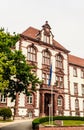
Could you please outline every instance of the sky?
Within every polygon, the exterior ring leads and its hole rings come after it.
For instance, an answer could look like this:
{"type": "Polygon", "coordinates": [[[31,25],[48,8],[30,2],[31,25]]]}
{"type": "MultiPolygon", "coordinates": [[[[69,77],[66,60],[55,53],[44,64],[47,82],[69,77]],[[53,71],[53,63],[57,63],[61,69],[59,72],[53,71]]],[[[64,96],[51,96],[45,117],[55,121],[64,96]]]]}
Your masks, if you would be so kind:
{"type": "Polygon", "coordinates": [[[0,0],[0,27],[4,27],[4,29],[11,33],[15,32],[17,33],[21,33],[31,26],[36,28],[38,29],[42,29],[42,25],[46,24],[45,23],[45,21],[49,21],[48,22],[51,27],[51,30],[54,36],[54,39],[57,41],[67,49],[70,51],[70,54],[83,58],[84,58],[84,0],[0,0]]]}

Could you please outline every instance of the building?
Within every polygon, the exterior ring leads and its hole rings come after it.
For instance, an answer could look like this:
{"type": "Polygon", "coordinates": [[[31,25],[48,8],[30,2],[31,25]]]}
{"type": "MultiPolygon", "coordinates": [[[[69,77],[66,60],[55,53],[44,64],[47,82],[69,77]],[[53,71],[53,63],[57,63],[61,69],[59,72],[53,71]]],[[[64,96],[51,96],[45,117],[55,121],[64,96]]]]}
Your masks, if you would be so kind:
{"type": "MultiPolygon", "coordinates": [[[[70,116],[68,115],[77,116],[83,116],[84,114],[84,59],[81,58],[76,56],[70,55],[70,51],[68,50],[55,40],[50,26],[47,21],[46,21],[41,30],[35,29],[37,28],[30,27],[20,35],[20,41],[17,42],[16,47],[17,50],[21,49],[26,58],[27,63],[33,65],[37,66],[37,70],[31,70],[40,78],[38,79],[43,80],[43,84],[41,86],[39,85],[36,86],[36,92],[31,92],[31,95],[27,97],[22,92],[19,96],[18,94],[17,112],[17,116],[20,117],[27,117],[31,118],[32,117],[45,116],[49,115],[50,105],[53,101],[52,109],[53,115],[65,115],[70,116]],[[51,83],[49,86],[48,84],[50,73],[50,69],[52,63],[52,78],[51,83]]],[[[10,101],[12,100],[8,98],[6,99],[1,94],[0,105],[1,106],[9,106],[13,111],[14,104],[15,103],[10,101]]],[[[31,90],[31,86],[29,86],[30,92],[31,90]]]]}

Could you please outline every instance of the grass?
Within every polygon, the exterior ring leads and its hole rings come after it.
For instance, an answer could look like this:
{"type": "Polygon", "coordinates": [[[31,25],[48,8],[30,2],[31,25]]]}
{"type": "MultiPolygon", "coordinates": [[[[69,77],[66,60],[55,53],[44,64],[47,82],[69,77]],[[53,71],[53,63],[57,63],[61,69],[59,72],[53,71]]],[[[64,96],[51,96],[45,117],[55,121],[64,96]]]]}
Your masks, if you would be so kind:
{"type": "Polygon", "coordinates": [[[0,122],[4,123],[7,122],[11,122],[14,121],[10,119],[4,120],[0,119],[0,122]]]}
{"type": "Polygon", "coordinates": [[[45,122],[41,124],[44,126],[55,125],[56,127],[56,123],[52,121],[50,122],[45,122]]]}
{"type": "MultiPolygon", "coordinates": [[[[63,126],[80,126],[84,125],[84,121],[76,120],[63,120],[63,126]]],[[[46,122],[41,124],[44,126],[52,125],[57,126],[59,126],[54,122],[50,122],[50,125],[49,122],[46,122]]]]}
{"type": "Polygon", "coordinates": [[[64,120],[63,123],[64,126],[79,126],[84,125],[84,121],[72,120],[64,120]]]}

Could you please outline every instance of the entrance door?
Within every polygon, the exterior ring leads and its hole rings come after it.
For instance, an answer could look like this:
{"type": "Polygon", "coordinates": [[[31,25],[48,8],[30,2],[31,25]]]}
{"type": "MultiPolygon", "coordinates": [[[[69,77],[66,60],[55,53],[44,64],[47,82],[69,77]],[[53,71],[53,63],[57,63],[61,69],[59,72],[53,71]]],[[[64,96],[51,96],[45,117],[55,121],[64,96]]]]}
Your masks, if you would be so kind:
{"type": "Polygon", "coordinates": [[[49,114],[49,105],[51,102],[51,95],[46,93],[45,95],[45,99],[44,102],[45,100],[44,105],[44,112],[47,117],[49,114]]]}
{"type": "Polygon", "coordinates": [[[46,116],[49,116],[49,114],[54,115],[54,94],[53,96],[50,94],[46,93],[45,96],[44,102],[45,100],[44,105],[44,112],[46,116]],[[52,97],[51,98],[51,96],[52,96],[52,97]]]}

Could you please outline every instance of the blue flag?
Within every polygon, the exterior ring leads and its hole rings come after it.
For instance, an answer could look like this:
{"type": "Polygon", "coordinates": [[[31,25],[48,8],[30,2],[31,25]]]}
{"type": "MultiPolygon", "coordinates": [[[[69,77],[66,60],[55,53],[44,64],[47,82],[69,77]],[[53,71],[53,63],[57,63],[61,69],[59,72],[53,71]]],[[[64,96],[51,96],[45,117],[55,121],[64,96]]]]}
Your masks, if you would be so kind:
{"type": "Polygon", "coordinates": [[[50,66],[50,73],[49,77],[48,86],[52,85],[51,84],[52,72],[52,63],[50,66]]]}

